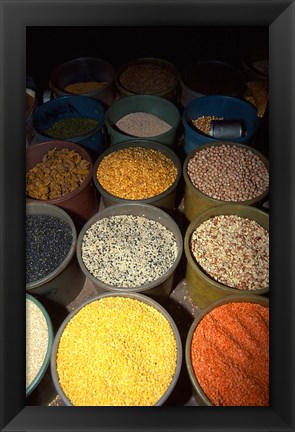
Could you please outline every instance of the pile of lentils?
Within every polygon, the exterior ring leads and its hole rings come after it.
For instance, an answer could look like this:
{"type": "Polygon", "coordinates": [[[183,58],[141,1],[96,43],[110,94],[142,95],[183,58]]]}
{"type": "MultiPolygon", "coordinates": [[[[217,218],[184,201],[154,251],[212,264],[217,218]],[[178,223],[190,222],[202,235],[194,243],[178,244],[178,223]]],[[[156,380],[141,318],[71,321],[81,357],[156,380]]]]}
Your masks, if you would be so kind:
{"type": "Polygon", "coordinates": [[[97,180],[106,191],[117,197],[132,200],[140,200],[150,198],[158,195],[165,191],[175,182],[178,172],[177,168],[172,160],[162,153],[156,150],[142,147],[128,147],[123,149],[117,150],[112,152],[103,158],[98,167],[97,172],[97,180]]]}
{"type": "Polygon", "coordinates": [[[87,229],[82,239],[81,254],[84,265],[93,276],[104,283],[117,287],[139,287],[154,281],[158,279],[166,273],[172,266],[176,259],[178,251],[177,243],[174,234],[162,224],[158,222],[142,216],[126,215],[116,215],[104,218],[94,223],[91,227],[87,229]]]}
{"type": "Polygon", "coordinates": [[[107,85],[107,81],[101,82],[92,81],[89,81],[85,82],[77,82],[67,85],[64,89],[64,91],[75,94],[80,94],[89,93],[100,89],[106,86],[107,85]]]}
{"type": "Polygon", "coordinates": [[[150,113],[144,112],[133,112],[135,113],[130,113],[124,116],[118,121],[116,122],[116,126],[123,132],[129,135],[140,137],[147,137],[156,136],[165,133],[170,130],[171,130],[172,126],[157,116],[150,113]]]}
{"type": "Polygon", "coordinates": [[[269,308],[258,304],[247,302],[237,302],[223,305],[215,308],[204,316],[197,326],[192,338],[191,351],[191,359],[194,372],[197,380],[202,389],[213,405],[218,406],[269,406],[269,308]]]}
{"type": "Polygon", "coordinates": [[[67,118],[64,118],[56,121],[48,128],[43,133],[52,138],[64,140],[79,137],[87,134],[94,130],[98,126],[98,122],[93,118],[75,117],[71,117],[67,118]]]}
{"type": "Polygon", "coordinates": [[[81,155],[75,151],[65,148],[60,150],[56,149],[49,150],[42,160],[27,172],[26,177],[26,194],[32,198],[44,200],[49,200],[59,198],[67,195],[76,190],[85,180],[89,174],[90,170],[90,166],[89,161],[81,157],[81,155]]]}
{"type": "Polygon", "coordinates": [[[38,215],[26,215],[26,283],[29,284],[40,280],[44,278],[54,271],[65,259],[71,247],[73,236],[71,226],[66,222],[56,217],[43,214],[38,215]]]}
{"type": "Polygon", "coordinates": [[[187,164],[187,174],[193,185],[206,195],[217,200],[226,201],[241,202],[257,198],[266,191],[269,185],[269,173],[267,168],[263,161],[252,150],[239,147],[235,145],[221,144],[223,145],[213,145],[197,151],[187,164]]]}
{"type": "Polygon", "coordinates": [[[62,389],[73,405],[78,406],[150,406],[155,405],[167,390],[175,374],[177,357],[177,346],[171,325],[164,315],[155,308],[138,300],[126,297],[107,296],[87,304],[69,321],[62,334],[59,342],[56,361],[58,378],[62,389]]]}
{"type": "Polygon", "coordinates": [[[176,78],[174,74],[170,71],[164,67],[153,63],[143,63],[128,66],[125,71],[123,71],[119,78],[120,84],[128,90],[134,93],[139,94],[151,94],[162,93],[172,88],[176,83],[176,78]]]}
{"type": "Polygon", "coordinates": [[[255,290],[269,287],[269,232],[256,222],[256,221],[234,215],[220,215],[211,218],[199,225],[191,235],[190,244],[191,250],[194,257],[197,262],[208,275],[220,283],[232,288],[236,288],[240,290],[255,290]]]}
{"type": "Polygon", "coordinates": [[[26,301],[26,389],[30,386],[38,374],[44,362],[48,348],[49,338],[49,333],[46,320],[41,310],[32,300],[27,298],[26,301]]]}

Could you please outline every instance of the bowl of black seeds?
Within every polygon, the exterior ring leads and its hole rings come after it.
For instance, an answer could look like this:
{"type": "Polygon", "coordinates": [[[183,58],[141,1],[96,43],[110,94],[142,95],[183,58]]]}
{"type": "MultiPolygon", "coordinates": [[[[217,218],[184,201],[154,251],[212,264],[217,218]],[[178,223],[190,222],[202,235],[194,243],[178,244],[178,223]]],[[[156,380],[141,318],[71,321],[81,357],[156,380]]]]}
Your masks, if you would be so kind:
{"type": "Polygon", "coordinates": [[[106,292],[119,293],[124,292],[144,294],[160,302],[168,298],[173,288],[175,272],[181,258],[183,250],[183,242],[181,233],[178,226],[172,217],[161,209],[149,204],[135,204],[120,204],[108,207],[94,215],[83,227],[77,239],[77,258],[83,272],[94,285],[99,293],[106,292]]]}
{"type": "Polygon", "coordinates": [[[85,281],[85,277],[81,270],[77,261],[75,252],[77,239],[77,234],[75,226],[70,216],[62,209],[54,205],[45,203],[26,203],[26,291],[31,294],[36,295],[41,295],[65,306],[72,302],[77,296],[82,289],[85,281]]]}

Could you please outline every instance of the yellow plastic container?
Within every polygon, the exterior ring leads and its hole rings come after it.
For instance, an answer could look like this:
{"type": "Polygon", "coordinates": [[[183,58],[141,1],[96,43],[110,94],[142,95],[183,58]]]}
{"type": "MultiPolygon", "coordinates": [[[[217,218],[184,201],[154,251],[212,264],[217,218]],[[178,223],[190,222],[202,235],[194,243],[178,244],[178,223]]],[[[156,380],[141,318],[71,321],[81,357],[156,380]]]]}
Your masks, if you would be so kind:
{"type": "Polygon", "coordinates": [[[187,173],[187,167],[190,160],[194,157],[196,153],[208,147],[225,145],[234,146],[248,150],[250,150],[260,158],[269,170],[269,163],[266,157],[258,151],[246,145],[232,142],[221,142],[219,143],[205,144],[192,151],[186,158],[183,165],[183,174],[185,182],[184,205],[184,213],[186,217],[190,222],[201,213],[209,208],[227,204],[236,205],[257,206],[263,203],[269,192],[269,187],[260,195],[250,200],[239,202],[230,202],[214,199],[200,191],[198,188],[193,185],[187,173]]]}
{"type": "Polygon", "coordinates": [[[268,293],[269,287],[248,291],[229,287],[218,282],[206,274],[203,270],[197,263],[192,254],[190,247],[190,242],[191,236],[197,227],[210,218],[219,215],[234,215],[250,219],[255,221],[265,229],[269,231],[269,215],[265,212],[254,207],[236,204],[219,206],[213,207],[203,212],[191,222],[186,231],[184,241],[184,249],[187,261],[185,278],[189,295],[199,308],[203,309],[215,301],[227,296],[235,294],[242,296],[246,294],[261,295],[268,293]]]}

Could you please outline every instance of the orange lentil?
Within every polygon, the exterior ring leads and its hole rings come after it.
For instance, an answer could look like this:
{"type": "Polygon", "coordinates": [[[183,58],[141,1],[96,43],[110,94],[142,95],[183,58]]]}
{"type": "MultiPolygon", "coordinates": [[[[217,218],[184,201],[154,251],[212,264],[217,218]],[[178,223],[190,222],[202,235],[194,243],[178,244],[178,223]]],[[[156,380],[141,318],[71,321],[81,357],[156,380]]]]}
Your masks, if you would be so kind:
{"type": "Polygon", "coordinates": [[[245,302],[233,302],[215,308],[203,317],[197,326],[192,338],[191,351],[191,359],[194,372],[197,380],[202,389],[213,405],[218,406],[269,406],[269,308],[255,303],[245,302]]]}
{"type": "Polygon", "coordinates": [[[106,86],[107,82],[95,82],[90,81],[92,82],[78,82],[71,84],[70,84],[64,88],[65,91],[76,94],[80,94],[92,92],[96,90],[100,89],[105,86],[106,86]]]}

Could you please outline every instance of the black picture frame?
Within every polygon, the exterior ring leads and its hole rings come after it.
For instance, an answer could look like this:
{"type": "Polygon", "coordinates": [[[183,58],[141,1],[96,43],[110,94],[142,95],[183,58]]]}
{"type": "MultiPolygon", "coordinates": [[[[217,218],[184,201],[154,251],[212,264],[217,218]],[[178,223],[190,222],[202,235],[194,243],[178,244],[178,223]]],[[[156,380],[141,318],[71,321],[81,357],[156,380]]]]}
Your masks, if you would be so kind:
{"type": "Polygon", "coordinates": [[[294,1],[190,1],[160,1],[155,2],[115,1],[17,1],[1,0],[1,145],[0,149],[1,177],[0,187],[1,207],[1,259],[0,314],[1,326],[0,417],[2,431],[91,431],[200,431],[247,430],[294,431],[294,312],[294,196],[293,192],[294,172],[294,144],[295,58],[295,8],[294,1]],[[271,404],[270,408],[240,407],[213,408],[209,412],[207,407],[110,408],[25,407],[25,365],[23,360],[25,349],[25,296],[24,283],[25,279],[24,256],[25,189],[24,185],[25,167],[24,119],[25,55],[25,26],[40,26],[136,25],[226,25],[265,25],[269,26],[270,50],[270,147],[271,184],[270,189],[271,279],[270,294],[271,316],[271,404]]]}

